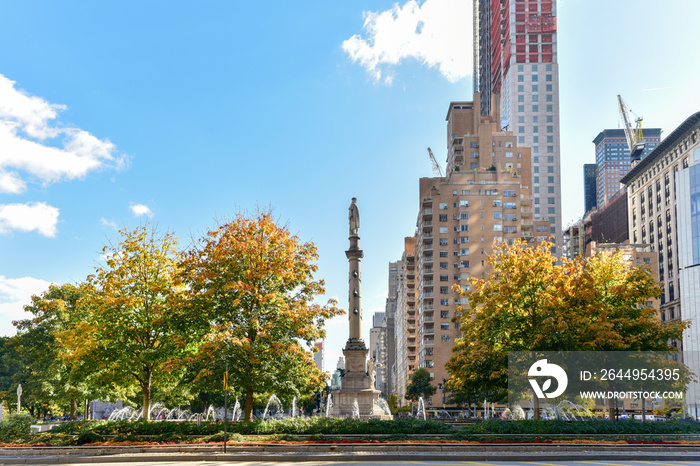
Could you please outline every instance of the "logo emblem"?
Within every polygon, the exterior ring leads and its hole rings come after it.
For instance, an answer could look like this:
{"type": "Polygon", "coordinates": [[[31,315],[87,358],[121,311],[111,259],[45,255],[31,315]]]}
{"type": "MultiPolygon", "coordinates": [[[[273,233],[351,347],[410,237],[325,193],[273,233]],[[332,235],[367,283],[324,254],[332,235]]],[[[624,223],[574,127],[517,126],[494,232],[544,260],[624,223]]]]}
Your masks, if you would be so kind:
{"type": "Polygon", "coordinates": [[[528,379],[535,393],[538,398],[555,398],[563,394],[568,384],[568,378],[566,373],[559,365],[547,362],[547,359],[542,359],[535,362],[530,368],[528,372],[528,377],[548,377],[540,387],[536,379],[528,379]],[[546,392],[551,388],[552,378],[557,381],[556,391],[546,392]]]}

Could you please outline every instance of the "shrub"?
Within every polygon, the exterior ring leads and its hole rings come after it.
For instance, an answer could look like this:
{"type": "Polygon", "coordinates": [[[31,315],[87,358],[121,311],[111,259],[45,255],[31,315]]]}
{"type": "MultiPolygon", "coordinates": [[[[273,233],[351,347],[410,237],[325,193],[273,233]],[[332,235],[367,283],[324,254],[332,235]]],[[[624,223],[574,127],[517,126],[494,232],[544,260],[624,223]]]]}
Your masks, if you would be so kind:
{"type": "Polygon", "coordinates": [[[32,421],[32,417],[28,415],[21,415],[13,414],[7,416],[5,420],[0,421],[0,441],[5,442],[11,442],[24,439],[29,436],[32,421]]]}
{"type": "Polygon", "coordinates": [[[100,442],[104,442],[105,438],[95,432],[91,432],[87,431],[89,432],[84,432],[79,435],[75,443],[80,446],[87,444],[100,442]]]}

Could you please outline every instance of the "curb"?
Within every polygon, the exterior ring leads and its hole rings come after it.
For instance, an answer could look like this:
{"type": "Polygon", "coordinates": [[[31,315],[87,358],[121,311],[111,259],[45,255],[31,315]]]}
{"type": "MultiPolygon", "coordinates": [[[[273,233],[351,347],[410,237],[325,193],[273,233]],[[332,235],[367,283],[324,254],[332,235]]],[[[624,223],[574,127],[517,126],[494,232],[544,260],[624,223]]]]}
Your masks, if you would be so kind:
{"type": "Polygon", "coordinates": [[[245,462],[265,461],[270,462],[344,461],[365,462],[400,461],[530,461],[534,459],[549,461],[619,460],[626,461],[700,461],[700,445],[583,445],[579,444],[535,445],[472,445],[426,444],[340,445],[336,444],[312,445],[247,444],[229,446],[229,452],[223,454],[221,445],[209,446],[174,446],[100,447],[7,447],[0,449],[0,464],[37,464],[159,462],[175,461],[179,462],[210,461],[245,462]]]}

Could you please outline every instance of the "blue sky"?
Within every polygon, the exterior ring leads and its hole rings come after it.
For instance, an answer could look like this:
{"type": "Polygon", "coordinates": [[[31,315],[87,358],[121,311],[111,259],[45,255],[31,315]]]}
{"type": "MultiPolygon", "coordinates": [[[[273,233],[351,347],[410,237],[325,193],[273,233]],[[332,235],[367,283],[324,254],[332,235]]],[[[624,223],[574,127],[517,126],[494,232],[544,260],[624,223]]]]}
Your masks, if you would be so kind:
{"type": "MultiPolygon", "coordinates": [[[[450,100],[471,100],[471,1],[457,0],[325,2],[135,1],[110,2],[17,0],[0,3],[0,334],[14,334],[11,320],[23,317],[20,307],[51,282],[80,282],[93,270],[104,242],[118,240],[116,229],[151,221],[177,234],[183,245],[236,212],[272,205],[278,217],[303,239],[316,242],[320,255],[318,277],[326,280],[328,297],[338,297],[344,307],[347,299],[347,206],[357,196],[362,220],[364,331],[367,336],[372,312],[384,310],[388,262],[400,258],[404,236],[413,235],[418,206],[418,177],[433,175],[425,148],[430,147],[441,162],[445,159],[445,117],[450,100]]],[[[647,126],[669,132],[700,107],[700,77],[695,20],[700,16],[700,3],[694,1],[560,0],[558,4],[563,205],[565,224],[583,214],[582,164],[594,162],[593,139],[601,129],[618,127],[616,96],[619,92],[647,126]]],[[[325,369],[334,367],[347,336],[346,317],[330,321],[325,369]]]]}

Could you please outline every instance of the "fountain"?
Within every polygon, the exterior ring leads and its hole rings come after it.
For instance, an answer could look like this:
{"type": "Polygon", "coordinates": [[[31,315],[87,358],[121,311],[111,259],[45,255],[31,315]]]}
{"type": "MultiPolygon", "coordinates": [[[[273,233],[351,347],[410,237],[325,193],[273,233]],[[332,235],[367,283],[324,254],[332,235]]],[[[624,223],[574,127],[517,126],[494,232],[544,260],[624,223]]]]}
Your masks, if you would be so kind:
{"type": "Polygon", "coordinates": [[[327,418],[330,417],[333,410],[333,398],[331,393],[328,393],[326,405],[326,411],[325,415],[327,418]]]}
{"type": "Polygon", "coordinates": [[[238,399],[236,399],[234,406],[232,410],[232,420],[235,421],[239,421],[241,418],[243,413],[238,399]]]}
{"type": "Polygon", "coordinates": [[[283,414],[283,408],[281,403],[277,396],[273,394],[268,401],[265,408],[262,418],[264,421],[267,417],[269,413],[273,418],[281,418],[283,414]],[[273,411],[270,411],[270,407],[272,407],[273,411]]]}
{"type": "Polygon", "coordinates": [[[357,399],[354,399],[352,407],[352,411],[351,415],[352,419],[359,419],[360,415],[359,405],[357,399]]]}
{"type": "Polygon", "coordinates": [[[381,397],[378,397],[377,402],[380,408],[383,412],[385,415],[389,417],[389,419],[393,419],[393,415],[391,413],[390,407],[385,399],[381,397]]]}
{"type": "Polygon", "coordinates": [[[416,417],[422,417],[423,420],[426,420],[426,413],[424,399],[421,397],[419,397],[416,415],[416,417]]]}
{"type": "Polygon", "coordinates": [[[563,419],[568,420],[579,420],[583,421],[587,417],[589,420],[594,418],[593,414],[586,408],[581,405],[572,402],[568,400],[563,400],[553,408],[563,419]]]}
{"type": "Polygon", "coordinates": [[[292,404],[290,408],[290,416],[293,420],[296,416],[297,412],[296,400],[296,396],[294,396],[292,402],[292,404]]]}

